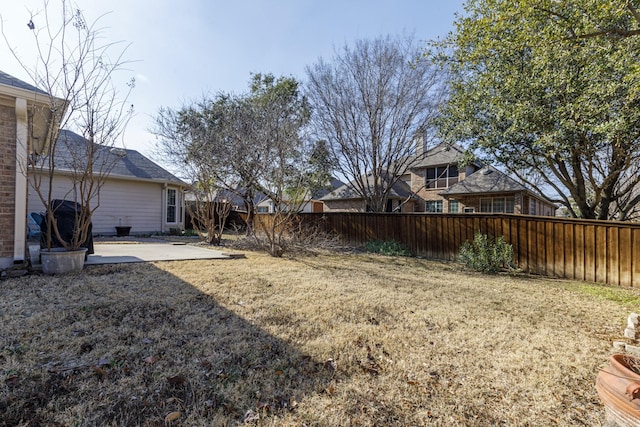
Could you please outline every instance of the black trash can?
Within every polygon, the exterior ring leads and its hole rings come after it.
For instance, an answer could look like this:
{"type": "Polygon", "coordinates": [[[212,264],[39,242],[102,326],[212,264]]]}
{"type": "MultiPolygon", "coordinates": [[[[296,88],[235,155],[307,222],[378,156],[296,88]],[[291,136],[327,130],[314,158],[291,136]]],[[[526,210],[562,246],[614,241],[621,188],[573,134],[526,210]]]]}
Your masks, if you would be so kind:
{"type": "MultiPolygon", "coordinates": [[[[71,241],[75,227],[76,217],[80,215],[81,211],[81,206],[75,202],[66,200],[54,199],[51,203],[51,209],[58,225],[58,230],[62,239],[67,242],[71,241]]],[[[92,224],[89,224],[88,237],[80,246],[87,249],[86,255],[94,254],[94,249],[92,231],[92,224]]],[[[41,228],[41,235],[40,244],[41,248],[47,248],[47,237],[49,233],[47,217],[45,215],[41,228]]],[[[51,241],[51,248],[57,248],[64,247],[54,232],[51,241]]]]}

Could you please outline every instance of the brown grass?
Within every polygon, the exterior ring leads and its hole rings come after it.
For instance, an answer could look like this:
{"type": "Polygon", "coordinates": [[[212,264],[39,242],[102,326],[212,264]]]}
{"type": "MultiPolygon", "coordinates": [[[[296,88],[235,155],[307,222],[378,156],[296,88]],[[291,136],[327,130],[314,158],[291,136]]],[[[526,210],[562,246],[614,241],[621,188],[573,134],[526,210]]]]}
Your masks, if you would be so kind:
{"type": "Polygon", "coordinates": [[[628,313],[639,308],[637,292],[629,290],[615,291],[615,299],[584,284],[527,277],[485,276],[460,271],[458,266],[415,259],[349,254],[277,259],[249,251],[245,260],[177,262],[88,267],[82,274],[61,277],[34,275],[0,282],[0,425],[58,426],[63,425],[275,425],[279,426],[494,425],[602,425],[605,417],[593,384],[599,368],[606,363],[612,340],[620,337],[628,313]]]}

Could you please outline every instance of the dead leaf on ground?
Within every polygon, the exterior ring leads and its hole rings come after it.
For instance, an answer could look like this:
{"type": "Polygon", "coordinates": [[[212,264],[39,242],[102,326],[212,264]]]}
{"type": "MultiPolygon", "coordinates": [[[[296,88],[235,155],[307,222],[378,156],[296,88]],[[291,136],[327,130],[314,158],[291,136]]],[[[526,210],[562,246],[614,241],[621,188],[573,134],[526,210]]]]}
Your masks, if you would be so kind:
{"type": "Polygon", "coordinates": [[[165,420],[164,418],[165,423],[170,423],[180,418],[182,414],[178,411],[174,411],[176,412],[172,412],[166,415],[165,420]]]}
{"type": "Polygon", "coordinates": [[[98,366],[92,366],[92,369],[95,373],[97,377],[101,380],[102,380],[107,377],[105,376],[107,375],[105,370],[98,366]]]}

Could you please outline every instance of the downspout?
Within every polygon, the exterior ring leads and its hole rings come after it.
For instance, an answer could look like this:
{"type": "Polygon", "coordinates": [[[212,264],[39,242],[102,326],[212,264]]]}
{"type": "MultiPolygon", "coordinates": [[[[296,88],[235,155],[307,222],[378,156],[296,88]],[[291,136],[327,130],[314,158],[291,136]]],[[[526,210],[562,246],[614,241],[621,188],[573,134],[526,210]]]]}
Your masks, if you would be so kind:
{"type": "Polygon", "coordinates": [[[168,187],[167,182],[164,182],[163,187],[161,194],[162,194],[161,211],[161,233],[165,233],[166,228],[166,224],[167,202],[167,189],[168,187]]]}
{"type": "Polygon", "coordinates": [[[16,154],[15,199],[14,240],[14,262],[24,262],[26,251],[26,237],[27,199],[28,195],[27,180],[28,156],[28,124],[27,103],[25,99],[17,98],[15,107],[16,115],[16,154]]]}
{"type": "Polygon", "coordinates": [[[182,230],[186,229],[185,228],[185,216],[184,195],[184,187],[182,186],[178,186],[179,208],[180,215],[179,222],[179,228],[182,230]]]}

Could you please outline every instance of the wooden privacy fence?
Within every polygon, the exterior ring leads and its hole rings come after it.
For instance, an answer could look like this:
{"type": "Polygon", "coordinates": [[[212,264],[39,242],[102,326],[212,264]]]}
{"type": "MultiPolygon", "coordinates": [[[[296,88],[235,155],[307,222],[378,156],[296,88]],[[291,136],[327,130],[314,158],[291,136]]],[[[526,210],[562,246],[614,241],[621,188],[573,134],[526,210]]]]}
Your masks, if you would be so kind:
{"type": "Polygon", "coordinates": [[[343,241],[360,245],[372,240],[395,240],[404,244],[417,255],[434,259],[451,260],[456,257],[463,241],[472,240],[476,231],[493,236],[504,236],[505,240],[513,246],[514,260],[519,268],[530,273],[625,286],[640,287],[640,224],[562,218],[500,214],[431,214],[411,213],[403,214],[343,213],[305,213],[300,215],[304,223],[321,225],[325,230],[337,233],[343,241]]]}

